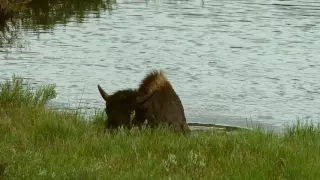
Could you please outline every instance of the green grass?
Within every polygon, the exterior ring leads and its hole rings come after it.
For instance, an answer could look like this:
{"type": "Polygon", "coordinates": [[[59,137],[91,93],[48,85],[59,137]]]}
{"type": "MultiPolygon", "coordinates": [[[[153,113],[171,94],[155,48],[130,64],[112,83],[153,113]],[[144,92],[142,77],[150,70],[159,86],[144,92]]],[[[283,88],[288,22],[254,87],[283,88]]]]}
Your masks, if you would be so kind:
{"type": "Polygon", "coordinates": [[[103,133],[103,128],[104,115],[101,111],[90,117],[90,121],[85,120],[78,111],[57,111],[46,106],[46,102],[56,96],[54,85],[46,85],[34,90],[20,78],[13,77],[11,81],[2,83],[0,87],[0,162],[9,164],[4,173],[4,179],[110,179],[203,179],[242,179],[246,180],[253,179],[272,179],[309,180],[320,179],[320,131],[318,126],[298,124],[294,127],[288,128],[284,134],[279,134],[257,130],[240,132],[233,135],[225,133],[203,132],[193,133],[187,137],[173,133],[166,129],[160,129],[153,131],[146,129],[140,132],[136,130],[127,131],[123,130],[113,135],[103,133]]]}

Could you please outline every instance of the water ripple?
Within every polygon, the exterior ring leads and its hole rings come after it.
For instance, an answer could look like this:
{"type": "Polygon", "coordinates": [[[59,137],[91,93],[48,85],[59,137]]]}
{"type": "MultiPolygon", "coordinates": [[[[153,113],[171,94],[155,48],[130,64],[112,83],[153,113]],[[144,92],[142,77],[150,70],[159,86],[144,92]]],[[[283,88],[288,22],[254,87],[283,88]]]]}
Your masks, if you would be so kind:
{"type": "Polygon", "coordinates": [[[258,0],[208,1],[176,1],[128,2],[123,0],[118,2],[117,9],[113,10],[111,15],[101,13],[101,18],[88,18],[81,26],[71,22],[65,27],[57,27],[53,32],[37,34],[28,31],[31,51],[7,54],[0,61],[0,77],[9,77],[14,72],[31,78],[38,83],[56,83],[59,94],[55,102],[61,106],[77,105],[80,99],[89,106],[102,108],[103,102],[95,86],[100,83],[109,93],[127,87],[136,87],[148,71],[154,68],[164,70],[180,96],[185,108],[188,121],[193,122],[219,123],[233,125],[246,125],[246,117],[270,125],[278,126],[285,122],[290,122],[297,117],[315,117],[319,116],[320,92],[320,57],[319,53],[320,45],[320,3],[314,0],[304,1],[300,0],[284,1],[274,0],[262,3],[258,0]]]}

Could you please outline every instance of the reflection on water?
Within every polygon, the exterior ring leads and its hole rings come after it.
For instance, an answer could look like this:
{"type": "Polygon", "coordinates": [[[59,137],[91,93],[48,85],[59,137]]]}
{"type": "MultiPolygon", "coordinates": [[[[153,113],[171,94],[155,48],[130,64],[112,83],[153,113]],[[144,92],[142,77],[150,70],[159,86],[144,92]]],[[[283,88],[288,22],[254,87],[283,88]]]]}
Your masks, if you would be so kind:
{"type": "Polygon", "coordinates": [[[116,2],[113,0],[83,0],[79,2],[78,0],[66,0],[62,1],[58,0],[33,0],[28,3],[18,3],[24,5],[18,6],[22,9],[18,13],[14,14],[13,18],[8,19],[4,24],[0,23],[0,48],[7,48],[6,50],[10,49],[14,47],[19,48],[27,48],[27,43],[21,39],[21,29],[28,31],[34,34],[42,32],[41,30],[44,30],[44,32],[50,32],[57,24],[64,25],[71,21],[82,23],[85,18],[99,18],[101,11],[112,11],[116,2]]]}
{"type": "MultiPolygon", "coordinates": [[[[16,73],[23,75],[35,83],[56,83],[58,94],[55,103],[60,106],[77,106],[80,100],[88,108],[102,108],[103,102],[98,93],[96,85],[100,84],[111,93],[121,88],[137,87],[141,79],[153,68],[164,70],[179,95],[185,107],[188,122],[218,123],[244,126],[251,121],[259,121],[269,126],[279,126],[286,122],[295,121],[297,117],[318,119],[320,103],[320,63],[319,58],[320,40],[320,3],[314,0],[270,1],[262,3],[258,0],[196,1],[126,1],[122,0],[113,5],[112,11],[100,11],[99,18],[94,18],[96,11],[90,10],[80,23],[75,19],[69,18],[66,25],[58,24],[54,20],[55,29],[49,30],[24,26],[24,40],[28,41],[29,48],[17,51],[10,49],[10,53],[2,53],[0,64],[0,77],[7,78],[16,73]]],[[[42,21],[32,19],[28,21],[33,23],[42,21]]]]}

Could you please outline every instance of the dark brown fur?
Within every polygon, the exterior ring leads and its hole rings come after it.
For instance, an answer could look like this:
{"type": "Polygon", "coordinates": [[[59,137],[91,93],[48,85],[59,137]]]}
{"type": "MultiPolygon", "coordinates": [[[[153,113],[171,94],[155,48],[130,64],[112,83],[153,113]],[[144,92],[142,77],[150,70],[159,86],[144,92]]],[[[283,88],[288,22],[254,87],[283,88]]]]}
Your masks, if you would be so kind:
{"type": "Polygon", "coordinates": [[[175,130],[185,132],[185,133],[190,131],[185,118],[184,109],[180,99],[174,90],[170,83],[164,75],[162,71],[156,71],[154,70],[145,77],[142,81],[138,89],[139,97],[143,97],[147,96],[147,100],[136,108],[136,115],[134,121],[134,125],[140,126],[146,119],[148,124],[152,127],[156,127],[162,124],[168,125],[174,128],[175,130]]]}
{"type": "Polygon", "coordinates": [[[104,97],[104,91],[98,84],[98,88],[102,96],[106,103],[106,106],[105,111],[108,117],[105,126],[108,129],[115,129],[121,126],[123,126],[126,128],[131,128],[131,122],[130,117],[131,113],[135,110],[136,106],[137,91],[132,89],[130,89],[120,90],[111,95],[106,94],[109,97],[104,97]]]}
{"type": "Polygon", "coordinates": [[[154,70],[145,77],[137,90],[127,89],[118,91],[112,95],[109,95],[98,85],[99,90],[101,95],[106,102],[106,111],[108,118],[106,125],[107,129],[113,129],[123,125],[124,126],[130,128],[134,125],[140,127],[147,120],[148,125],[153,128],[163,124],[168,125],[174,129],[181,132],[188,133],[190,130],[187,124],[182,103],[170,83],[164,75],[162,71],[156,71],[154,70]],[[132,124],[130,121],[130,116],[133,110],[136,113],[132,124]]]}

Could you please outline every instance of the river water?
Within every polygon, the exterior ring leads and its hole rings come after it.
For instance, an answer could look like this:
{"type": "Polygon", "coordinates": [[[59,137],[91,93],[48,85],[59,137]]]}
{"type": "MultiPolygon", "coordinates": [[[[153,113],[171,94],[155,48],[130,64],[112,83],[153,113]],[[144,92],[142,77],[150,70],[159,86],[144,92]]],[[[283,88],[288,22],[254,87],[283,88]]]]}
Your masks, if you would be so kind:
{"type": "Polygon", "coordinates": [[[81,108],[103,108],[104,103],[97,90],[97,83],[111,93],[122,88],[137,87],[142,78],[153,69],[162,69],[165,73],[183,102],[188,122],[214,123],[231,125],[244,126],[251,121],[275,128],[281,127],[286,123],[290,123],[298,118],[317,120],[320,113],[320,2],[313,0],[272,1],[263,2],[259,0],[185,1],[162,0],[158,1],[123,1],[118,1],[112,11],[102,12],[98,18],[93,11],[80,25],[75,19],[70,19],[66,25],[56,25],[53,30],[35,30],[25,29],[23,35],[24,47],[2,48],[0,59],[0,77],[5,80],[15,73],[29,79],[33,84],[56,83],[58,95],[54,102],[58,107],[77,107],[81,101],[81,108]]]}

